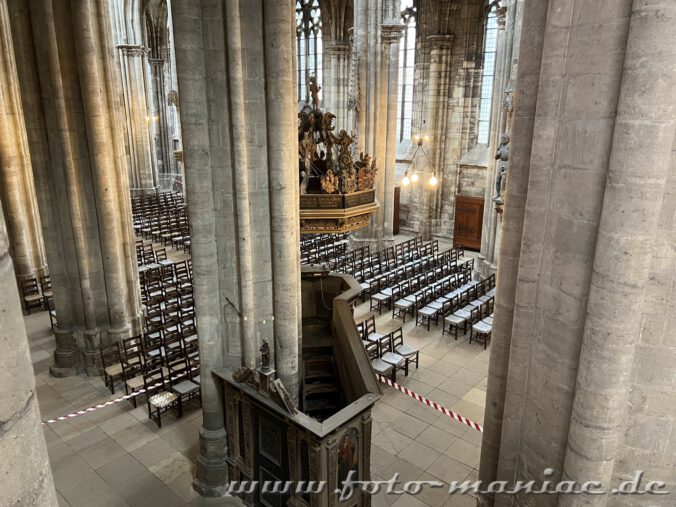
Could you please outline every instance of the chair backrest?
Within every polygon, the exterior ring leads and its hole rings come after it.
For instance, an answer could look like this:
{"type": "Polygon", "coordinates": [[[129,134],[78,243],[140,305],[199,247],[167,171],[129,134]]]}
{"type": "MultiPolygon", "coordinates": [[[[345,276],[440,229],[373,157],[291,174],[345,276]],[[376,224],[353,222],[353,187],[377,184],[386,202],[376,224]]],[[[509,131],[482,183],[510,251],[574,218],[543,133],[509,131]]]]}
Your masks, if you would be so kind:
{"type": "Polygon", "coordinates": [[[103,368],[116,364],[121,362],[121,355],[119,345],[118,343],[114,343],[109,347],[105,348],[100,346],[100,354],[103,368]]]}
{"type": "Polygon", "coordinates": [[[375,316],[374,318],[373,316],[368,319],[367,318],[365,329],[365,336],[369,336],[371,334],[376,332],[375,316]]]}
{"type": "Polygon", "coordinates": [[[368,355],[369,359],[376,359],[380,357],[380,350],[379,343],[377,342],[368,342],[365,347],[368,355]]]}
{"type": "Polygon", "coordinates": [[[141,335],[131,337],[122,340],[123,350],[125,358],[130,357],[134,355],[142,352],[143,348],[143,340],[141,335]]]}
{"type": "Polygon", "coordinates": [[[395,349],[399,346],[403,345],[403,336],[402,327],[400,327],[390,332],[392,348],[395,349]]]}
{"type": "Polygon", "coordinates": [[[392,346],[391,335],[389,334],[378,340],[378,344],[380,356],[381,356],[387,352],[391,352],[392,350],[392,346]]]}
{"type": "Polygon", "coordinates": [[[45,275],[40,277],[40,284],[42,292],[44,293],[52,290],[52,286],[51,279],[50,275],[45,275]]]}
{"type": "Polygon", "coordinates": [[[154,394],[163,389],[165,384],[164,372],[161,366],[157,366],[153,368],[147,368],[144,372],[143,377],[144,383],[144,387],[146,391],[145,395],[149,398],[154,394]]]}
{"type": "Polygon", "coordinates": [[[38,281],[34,278],[28,278],[21,281],[21,290],[23,295],[25,296],[39,294],[38,281]]]}
{"type": "Polygon", "coordinates": [[[482,314],[481,307],[475,307],[471,310],[470,321],[472,324],[477,322],[481,320],[482,316],[482,314]]]}

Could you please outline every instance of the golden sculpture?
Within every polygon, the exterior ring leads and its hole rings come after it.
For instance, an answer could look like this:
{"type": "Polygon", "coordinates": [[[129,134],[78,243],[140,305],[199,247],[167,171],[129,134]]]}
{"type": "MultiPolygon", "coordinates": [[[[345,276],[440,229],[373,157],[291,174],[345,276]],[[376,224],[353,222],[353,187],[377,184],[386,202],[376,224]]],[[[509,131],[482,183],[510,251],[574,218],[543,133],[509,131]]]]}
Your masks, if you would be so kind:
{"type": "MultiPolygon", "coordinates": [[[[375,185],[377,170],[376,162],[368,155],[361,153],[357,161],[354,156],[356,138],[343,128],[336,133],[335,115],[306,105],[298,115],[298,142],[301,232],[307,233],[326,232],[343,232],[367,226],[372,215],[378,207],[375,197],[375,185]]],[[[316,79],[313,83],[316,87],[316,79]]]]}

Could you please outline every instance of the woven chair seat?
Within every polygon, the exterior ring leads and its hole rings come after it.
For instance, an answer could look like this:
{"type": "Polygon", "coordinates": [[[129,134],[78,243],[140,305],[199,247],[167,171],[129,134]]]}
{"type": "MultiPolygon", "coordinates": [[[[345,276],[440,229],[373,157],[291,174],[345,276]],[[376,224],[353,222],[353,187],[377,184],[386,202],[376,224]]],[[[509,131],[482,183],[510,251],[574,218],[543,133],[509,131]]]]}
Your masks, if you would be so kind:
{"type": "Polygon", "coordinates": [[[152,396],[148,401],[153,407],[159,408],[163,408],[175,402],[178,398],[177,394],[172,392],[162,392],[152,396]]]}
{"type": "Polygon", "coordinates": [[[105,368],[105,373],[110,376],[116,376],[122,373],[122,367],[121,363],[116,363],[105,368]]]}
{"type": "Polygon", "coordinates": [[[473,325],[472,328],[474,331],[480,334],[487,334],[491,333],[492,329],[492,326],[487,323],[480,321],[473,325]]]}
{"type": "Polygon", "coordinates": [[[143,387],[144,387],[144,378],[143,374],[138,376],[134,377],[126,381],[126,384],[130,389],[135,390],[139,389],[143,387]]]}
{"type": "Polygon", "coordinates": [[[455,325],[459,325],[463,324],[466,320],[466,318],[463,318],[458,316],[454,314],[450,314],[452,315],[449,315],[444,319],[447,323],[455,325]]]}
{"type": "Polygon", "coordinates": [[[172,391],[181,396],[188,394],[195,391],[199,389],[199,385],[189,380],[185,380],[177,384],[172,387],[172,391]]]}
{"type": "Polygon", "coordinates": [[[392,365],[401,365],[406,361],[405,357],[395,353],[387,352],[382,355],[381,359],[385,362],[392,365]]]}
{"type": "Polygon", "coordinates": [[[418,351],[415,349],[406,344],[403,344],[397,347],[396,346],[395,352],[400,355],[403,356],[409,356],[417,353],[418,351]]]}
{"type": "Polygon", "coordinates": [[[379,358],[378,357],[377,359],[372,359],[371,362],[373,368],[376,372],[381,373],[388,373],[393,367],[394,366],[388,363],[379,358]]]}

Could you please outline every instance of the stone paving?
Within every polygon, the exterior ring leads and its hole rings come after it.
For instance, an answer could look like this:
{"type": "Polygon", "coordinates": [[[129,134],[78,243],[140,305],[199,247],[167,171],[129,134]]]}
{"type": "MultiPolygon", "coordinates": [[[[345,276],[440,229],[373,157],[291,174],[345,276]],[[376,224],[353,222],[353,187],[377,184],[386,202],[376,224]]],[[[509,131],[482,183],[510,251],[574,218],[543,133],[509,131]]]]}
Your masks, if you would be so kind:
{"type": "MultiPolygon", "coordinates": [[[[67,421],[54,423],[44,428],[60,505],[74,507],[143,505],[164,507],[205,504],[190,488],[199,449],[198,434],[202,413],[196,403],[187,405],[184,418],[178,419],[170,412],[163,417],[163,428],[158,428],[147,416],[145,403],[134,409],[130,402],[125,401],[67,421]]],[[[397,472],[401,484],[410,480],[459,481],[477,478],[481,433],[455,421],[383,384],[383,396],[373,409],[373,438],[371,466],[373,480],[388,480],[397,472]]],[[[483,420],[489,351],[478,344],[442,335],[440,327],[428,331],[408,321],[404,326],[404,341],[420,350],[420,368],[397,378],[399,383],[480,424],[483,420]]],[[[50,378],[48,371],[51,364],[54,341],[46,311],[24,317],[35,371],[38,398],[43,419],[48,419],[112,398],[101,379],[81,376],[66,378],[50,378]]],[[[424,488],[420,494],[395,496],[380,494],[374,497],[373,506],[467,506],[476,504],[471,496],[448,496],[446,489],[424,488]]],[[[378,331],[387,332],[402,324],[387,312],[375,318],[378,331]]],[[[354,318],[359,321],[372,314],[365,303],[357,308],[354,318]]],[[[225,500],[219,499],[208,504],[223,505],[225,500]]]]}

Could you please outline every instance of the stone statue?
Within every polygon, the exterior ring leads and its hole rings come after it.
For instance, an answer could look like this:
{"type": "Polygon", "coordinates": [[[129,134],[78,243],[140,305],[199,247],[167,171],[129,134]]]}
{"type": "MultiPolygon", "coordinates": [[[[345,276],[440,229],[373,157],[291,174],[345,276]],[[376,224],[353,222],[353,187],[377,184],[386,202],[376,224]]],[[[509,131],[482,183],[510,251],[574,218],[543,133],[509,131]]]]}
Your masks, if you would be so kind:
{"type": "Polygon", "coordinates": [[[496,202],[502,202],[502,196],[501,198],[503,180],[506,176],[509,156],[509,148],[510,136],[504,133],[501,137],[501,143],[498,148],[496,153],[495,160],[499,160],[497,173],[496,176],[496,194],[492,201],[496,202]]]}
{"type": "Polygon", "coordinates": [[[309,78],[308,85],[311,97],[313,109],[319,109],[319,101],[318,94],[321,89],[321,86],[317,85],[317,79],[315,75],[311,75],[309,78]]]}
{"type": "Polygon", "coordinates": [[[261,368],[264,372],[270,370],[270,351],[268,342],[264,340],[262,345],[260,349],[261,355],[261,368]]]}

